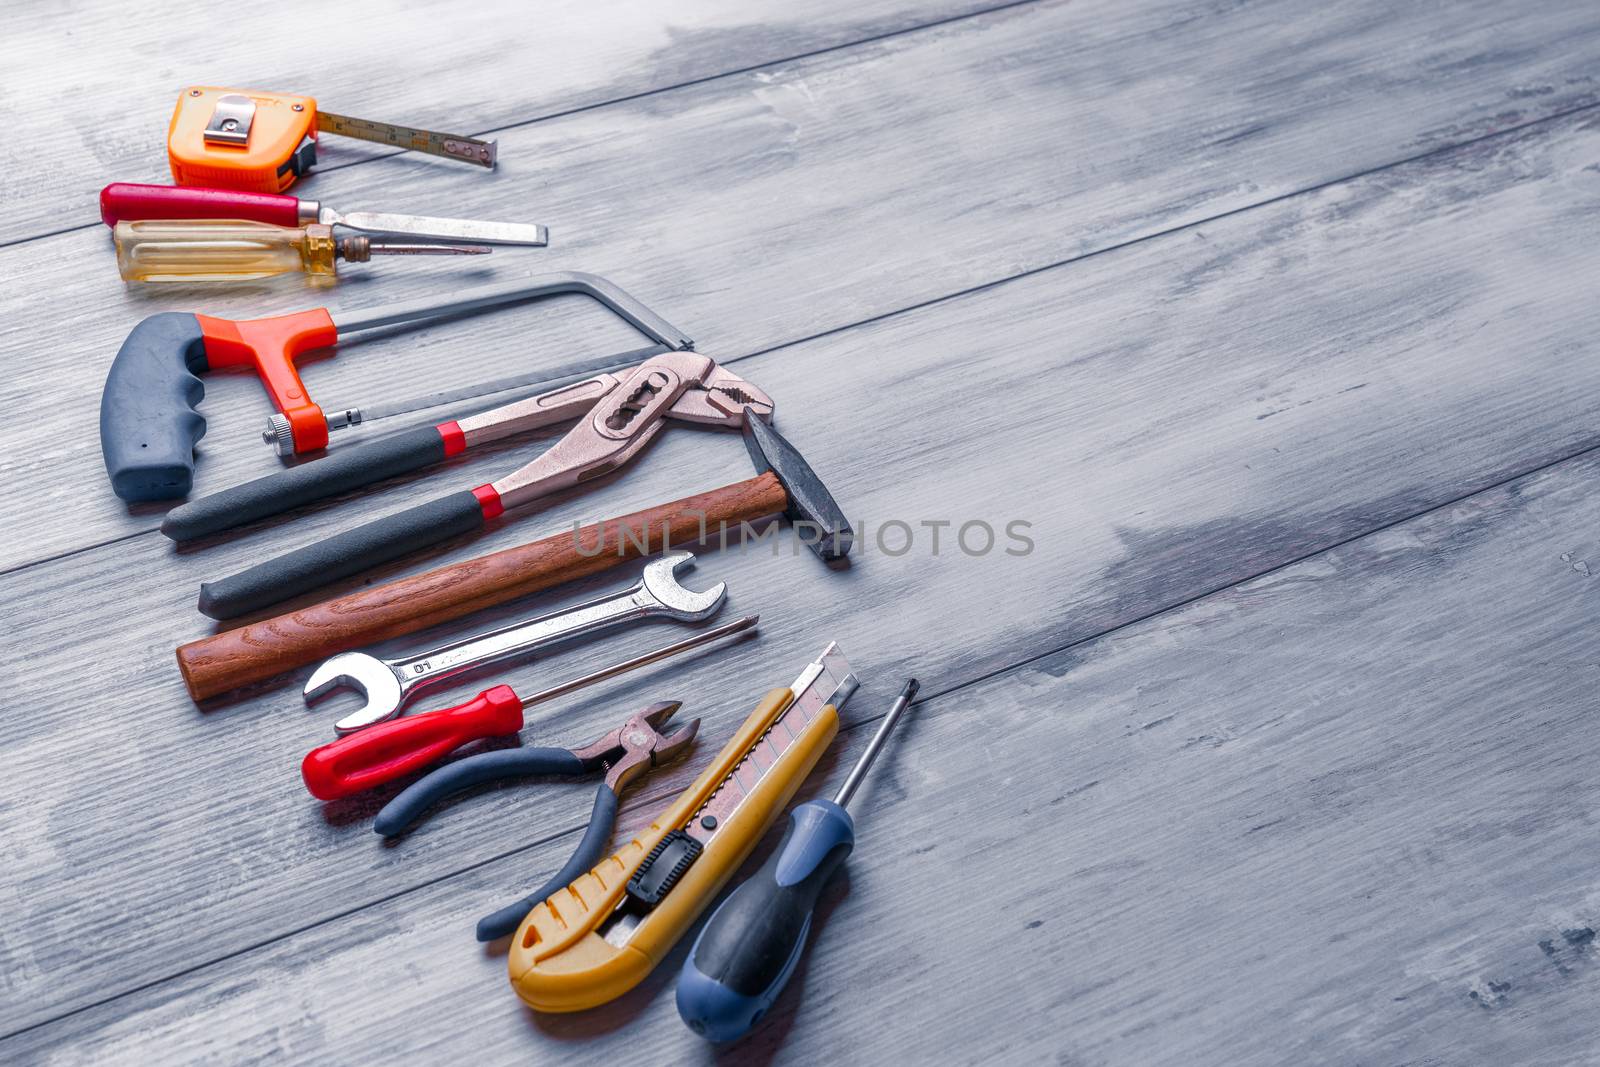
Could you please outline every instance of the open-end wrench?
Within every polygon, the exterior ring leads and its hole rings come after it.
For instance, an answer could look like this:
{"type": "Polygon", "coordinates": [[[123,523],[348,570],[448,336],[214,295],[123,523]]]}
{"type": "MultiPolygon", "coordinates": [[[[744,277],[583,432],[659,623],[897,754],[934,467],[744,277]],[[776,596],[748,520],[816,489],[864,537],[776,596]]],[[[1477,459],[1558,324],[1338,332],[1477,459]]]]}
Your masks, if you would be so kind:
{"type": "Polygon", "coordinates": [[[720,608],[726,593],[726,582],[702,592],[688,589],[677,582],[676,572],[694,565],[693,553],[681,552],[665,555],[646,565],[638,582],[629,589],[563,611],[438,647],[409,660],[383,660],[363,652],[347,652],[332,657],[316,669],[305,685],[304,696],[308,703],[339,687],[352,687],[366,696],[365,706],[333,724],[337,733],[344,735],[394,717],[415,692],[487,665],[525,656],[561,641],[609,627],[659,616],[692,623],[709,618],[720,608]]]}

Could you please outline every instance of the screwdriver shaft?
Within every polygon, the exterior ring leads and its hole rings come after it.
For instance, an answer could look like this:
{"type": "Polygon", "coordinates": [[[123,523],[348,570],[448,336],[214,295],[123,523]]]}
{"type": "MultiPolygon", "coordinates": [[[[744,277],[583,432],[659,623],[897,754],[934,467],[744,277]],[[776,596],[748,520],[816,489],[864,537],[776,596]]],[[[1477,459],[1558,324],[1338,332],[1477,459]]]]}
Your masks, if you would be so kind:
{"type": "Polygon", "coordinates": [[[337,257],[351,263],[369,262],[374,255],[420,255],[424,256],[489,254],[493,251],[490,247],[478,245],[451,245],[408,242],[382,237],[353,236],[337,239],[337,257]]]}
{"type": "Polygon", "coordinates": [[[482,245],[450,245],[407,242],[394,242],[386,240],[372,239],[367,247],[370,255],[478,255],[491,253],[492,249],[482,245]]]}
{"type": "Polygon", "coordinates": [[[609,665],[594,672],[562,683],[533,695],[523,701],[525,707],[551,700],[570,692],[675,655],[706,643],[756,627],[760,615],[751,615],[680,641],[664,646],[630,659],[609,665]]]}
{"type": "Polygon", "coordinates": [[[919,689],[919,682],[913,677],[906,684],[870,741],[866,750],[852,769],[834,799],[834,803],[841,807],[847,807],[849,801],[882,749],[889,734],[910,704],[919,689]]]}

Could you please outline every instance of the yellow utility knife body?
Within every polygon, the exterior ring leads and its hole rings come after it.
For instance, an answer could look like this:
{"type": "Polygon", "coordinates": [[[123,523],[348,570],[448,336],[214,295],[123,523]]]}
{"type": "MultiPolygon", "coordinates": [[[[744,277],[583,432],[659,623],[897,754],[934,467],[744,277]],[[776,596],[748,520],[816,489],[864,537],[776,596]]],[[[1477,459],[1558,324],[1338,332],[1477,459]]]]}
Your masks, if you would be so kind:
{"type": "Polygon", "coordinates": [[[838,731],[838,711],[859,684],[832,642],[789,688],[769,691],[736,734],[698,778],[650,826],[607,859],[535,907],[513,935],[508,960],[511,985],[526,1005],[543,1012],[574,1012],[608,1002],[635,986],[661,961],[743,861],[788,802],[838,731]]]}

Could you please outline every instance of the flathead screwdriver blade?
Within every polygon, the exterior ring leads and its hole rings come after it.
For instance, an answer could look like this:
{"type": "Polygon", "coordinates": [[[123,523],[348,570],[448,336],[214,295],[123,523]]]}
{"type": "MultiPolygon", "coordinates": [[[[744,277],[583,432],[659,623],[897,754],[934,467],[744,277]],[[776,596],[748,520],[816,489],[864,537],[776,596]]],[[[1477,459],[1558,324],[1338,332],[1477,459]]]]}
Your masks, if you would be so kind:
{"type": "Polygon", "coordinates": [[[318,210],[318,221],[327,225],[337,225],[369,233],[390,233],[448,241],[469,241],[478,243],[542,247],[548,244],[548,229],[544,225],[433,217],[381,212],[355,212],[343,213],[324,207],[318,210]]]}

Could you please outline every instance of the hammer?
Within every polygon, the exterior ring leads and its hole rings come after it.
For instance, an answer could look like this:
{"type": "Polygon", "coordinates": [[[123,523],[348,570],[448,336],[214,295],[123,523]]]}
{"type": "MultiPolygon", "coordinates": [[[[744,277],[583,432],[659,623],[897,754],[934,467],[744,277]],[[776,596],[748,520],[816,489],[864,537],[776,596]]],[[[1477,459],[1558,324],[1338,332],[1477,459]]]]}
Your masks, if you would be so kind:
{"type": "Polygon", "coordinates": [[[175,653],[190,695],[196,702],[273,677],[328,656],[420,630],[553,586],[602,572],[625,561],[700,540],[703,534],[781,513],[816,537],[802,539],[825,563],[845,558],[851,549],[854,532],[833,497],[797,450],[747,407],[743,430],[745,443],[759,473],[756,477],[649,509],[367,589],[183,645],[175,653]]]}

